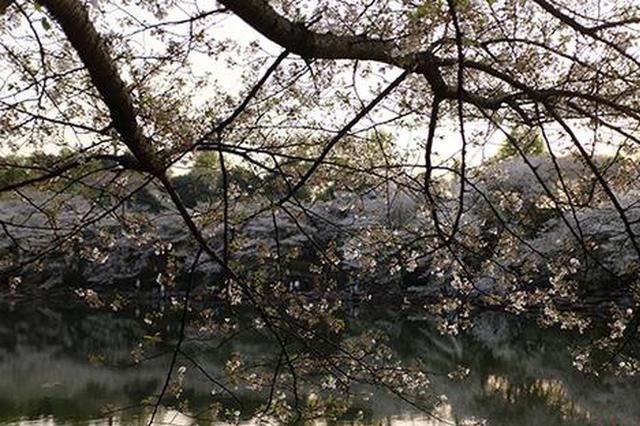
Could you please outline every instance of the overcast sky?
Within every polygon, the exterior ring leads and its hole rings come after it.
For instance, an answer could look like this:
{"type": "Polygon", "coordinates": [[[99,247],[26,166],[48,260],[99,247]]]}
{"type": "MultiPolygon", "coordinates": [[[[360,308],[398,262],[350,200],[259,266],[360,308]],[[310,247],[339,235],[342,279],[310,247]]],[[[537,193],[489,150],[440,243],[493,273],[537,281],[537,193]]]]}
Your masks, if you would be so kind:
{"type": "MultiPolygon", "coordinates": [[[[214,37],[229,38],[245,47],[256,40],[263,50],[274,56],[278,55],[282,49],[262,36],[233,14],[215,16],[213,19],[216,23],[213,33],[214,37]]],[[[237,96],[243,87],[241,70],[230,68],[225,62],[224,58],[213,58],[200,54],[195,54],[192,61],[194,74],[203,76],[207,73],[224,90],[237,96]]],[[[465,123],[469,141],[480,140],[484,142],[480,147],[470,144],[468,160],[471,165],[478,164],[483,160],[494,155],[504,138],[500,131],[487,132],[486,124],[478,123],[465,123]]],[[[439,123],[434,149],[439,158],[444,159],[454,156],[460,151],[461,139],[457,129],[457,123],[445,120],[439,123]]],[[[395,134],[399,147],[414,152],[413,161],[422,162],[424,157],[419,148],[424,142],[429,121],[423,123],[415,130],[410,131],[398,128],[387,128],[395,134]]],[[[369,92],[369,97],[374,97],[371,88],[374,84],[361,78],[358,89],[364,93],[369,92]]],[[[151,46],[158,41],[143,34],[137,39],[141,46],[151,46]]],[[[593,134],[583,128],[576,132],[583,141],[593,141],[593,134]]],[[[179,20],[189,16],[175,9],[165,20],[179,20]]],[[[558,131],[550,131],[555,146],[566,145],[566,139],[563,143],[558,131]]],[[[207,99],[207,91],[194,92],[194,101],[198,103],[207,99]]],[[[149,22],[157,21],[153,16],[140,12],[135,18],[149,22]]],[[[100,2],[100,7],[109,9],[113,13],[112,3],[100,2]]],[[[173,27],[173,31],[188,31],[188,25],[173,27]]],[[[205,2],[202,11],[216,6],[210,2],[205,2]]],[[[380,108],[371,115],[375,119],[382,117],[380,108]]],[[[599,145],[598,152],[608,152],[612,149],[599,145]]],[[[22,154],[28,154],[30,150],[29,145],[25,145],[22,154]]],[[[7,153],[5,147],[0,145],[3,154],[7,153]]],[[[345,122],[349,118],[345,112],[345,122]]]]}

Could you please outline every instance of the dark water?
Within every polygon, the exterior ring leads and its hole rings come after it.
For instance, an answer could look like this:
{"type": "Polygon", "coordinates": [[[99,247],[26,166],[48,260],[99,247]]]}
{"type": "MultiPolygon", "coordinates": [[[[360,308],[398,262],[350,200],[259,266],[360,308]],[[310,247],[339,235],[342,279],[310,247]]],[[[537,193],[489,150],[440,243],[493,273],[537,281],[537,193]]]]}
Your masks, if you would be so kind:
{"type": "MultiPolygon", "coordinates": [[[[443,402],[436,411],[437,419],[418,413],[390,396],[376,393],[367,401],[356,401],[357,419],[343,424],[413,425],[430,426],[453,425],[591,425],[640,426],[640,378],[587,377],[574,369],[567,349],[568,337],[553,331],[517,326],[499,316],[486,316],[477,332],[461,337],[441,336],[429,320],[391,311],[371,317],[365,308],[348,326],[353,329],[376,328],[388,334],[393,348],[404,359],[420,358],[432,373],[431,385],[443,402]],[[469,368],[467,377],[451,377],[448,373],[469,368]]],[[[139,405],[160,390],[171,356],[171,346],[166,344],[177,331],[176,312],[155,302],[131,304],[116,313],[108,309],[90,309],[70,298],[62,300],[35,300],[0,305],[0,425],[111,425],[146,424],[150,412],[139,405]],[[133,356],[141,344],[148,359],[136,364],[133,356]],[[163,309],[164,315],[150,315],[163,309]]],[[[264,342],[249,336],[240,336],[218,350],[216,337],[200,337],[196,330],[188,330],[186,346],[207,370],[222,377],[224,362],[234,350],[251,356],[269,351],[264,342]]],[[[187,368],[184,394],[192,403],[182,414],[175,411],[161,411],[156,424],[205,424],[188,417],[210,404],[224,398],[220,392],[212,393],[212,384],[194,368],[187,368]]],[[[250,392],[239,392],[247,405],[259,405],[250,392]]],[[[240,424],[255,424],[249,419],[240,419],[240,424]]]]}

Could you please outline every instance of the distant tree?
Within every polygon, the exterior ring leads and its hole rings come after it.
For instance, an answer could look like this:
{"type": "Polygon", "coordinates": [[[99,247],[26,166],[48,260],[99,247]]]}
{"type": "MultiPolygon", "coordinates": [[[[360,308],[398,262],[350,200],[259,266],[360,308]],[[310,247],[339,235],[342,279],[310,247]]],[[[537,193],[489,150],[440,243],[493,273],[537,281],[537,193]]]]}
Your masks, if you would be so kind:
{"type": "Polygon", "coordinates": [[[520,126],[513,129],[510,133],[510,138],[505,138],[501,144],[496,155],[496,160],[504,160],[508,158],[517,158],[521,153],[527,155],[540,155],[546,153],[545,145],[538,129],[532,129],[520,126]]]}

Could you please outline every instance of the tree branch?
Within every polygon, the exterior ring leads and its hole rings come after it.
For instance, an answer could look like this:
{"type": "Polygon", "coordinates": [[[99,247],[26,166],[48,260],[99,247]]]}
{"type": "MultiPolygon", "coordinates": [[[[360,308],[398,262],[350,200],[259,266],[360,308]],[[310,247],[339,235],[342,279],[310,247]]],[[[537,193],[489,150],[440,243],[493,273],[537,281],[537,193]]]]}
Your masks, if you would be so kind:
{"type": "Polygon", "coordinates": [[[85,65],[93,83],[109,110],[114,127],[117,131],[126,145],[146,171],[154,175],[162,174],[164,169],[149,140],[144,136],[140,127],[137,122],[134,105],[125,83],[120,76],[106,44],[89,18],[86,8],[77,0],[43,0],[39,2],[49,11],[53,18],[60,26],[85,65]]]}

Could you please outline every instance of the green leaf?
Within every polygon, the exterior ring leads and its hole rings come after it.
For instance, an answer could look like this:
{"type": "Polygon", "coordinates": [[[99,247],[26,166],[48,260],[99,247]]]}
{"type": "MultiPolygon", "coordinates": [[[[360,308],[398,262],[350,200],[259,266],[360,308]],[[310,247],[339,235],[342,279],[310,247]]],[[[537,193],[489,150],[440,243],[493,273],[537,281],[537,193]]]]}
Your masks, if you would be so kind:
{"type": "Polygon", "coordinates": [[[43,18],[41,22],[42,26],[46,32],[47,31],[50,30],[51,26],[49,22],[46,18],[43,18]]]}

